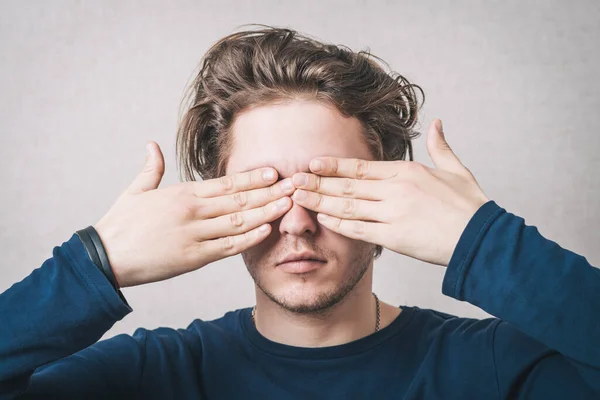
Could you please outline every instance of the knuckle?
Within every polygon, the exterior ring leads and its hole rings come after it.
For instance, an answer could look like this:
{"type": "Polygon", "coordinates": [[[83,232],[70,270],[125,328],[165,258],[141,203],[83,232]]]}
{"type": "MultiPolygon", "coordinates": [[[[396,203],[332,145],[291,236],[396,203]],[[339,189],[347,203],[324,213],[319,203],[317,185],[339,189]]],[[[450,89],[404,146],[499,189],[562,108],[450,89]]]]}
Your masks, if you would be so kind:
{"type": "Polygon", "coordinates": [[[207,182],[192,182],[186,187],[182,187],[180,193],[184,193],[193,195],[197,198],[204,198],[205,196],[203,192],[205,183],[207,182]]]}
{"type": "Polygon", "coordinates": [[[355,222],[353,225],[353,233],[358,236],[361,237],[363,237],[366,231],[366,223],[363,221],[355,221],[355,222]]]}
{"type": "Polygon", "coordinates": [[[317,175],[314,177],[316,178],[315,181],[316,190],[320,190],[322,187],[322,181],[321,176],[317,175]]]}
{"type": "Polygon", "coordinates": [[[343,194],[346,195],[354,195],[355,189],[355,180],[350,178],[346,178],[343,182],[343,194]]]}
{"type": "Polygon", "coordinates": [[[329,164],[330,164],[330,168],[332,173],[335,174],[337,174],[339,168],[338,161],[336,160],[331,160],[329,164]]]}
{"type": "Polygon", "coordinates": [[[189,220],[196,218],[204,209],[204,208],[193,203],[189,201],[185,201],[181,203],[181,210],[185,219],[191,219],[189,220]]]}
{"type": "Polygon", "coordinates": [[[339,217],[335,223],[337,229],[341,229],[341,227],[343,220],[340,218],[339,217]]]}
{"type": "Polygon", "coordinates": [[[230,217],[230,222],[232,226],[237,228],[243,225],[244,221],[243,216],[241,212],[235,212],[231,214],[230,213],[229,219],[230,217]]]}
{"type": "Polygon", "coordinates": [[[323,206],[324,200],[324,196],[321,194],[317,194],[316,197],[315,205],[317,208],[321,208],[323,206]]]}
{"type": "Polygon", "coordinates": [[[364,160],[358,158],[355,167],[355,173],[358,179],[363,179],[367,172],[368,166],[368,162],[364,160]]]}
{"type": "Polygon", "coordinates": [[[412,181],[406,180],[400,180],[395,185],[397,190],[403,195],[409,194],[414,192],[417,188],[417,187],[412,181]]]}
{"type": "Polygon", "coordinates": [[[198,201],[196,200],[193,205],[194,209],[194,215],[193,213],[194,218],[197,218],[204,219],[211,215],[212,212],[211,207],[209,203],[205,201],[198,201]]]}
{"type": "Polygon", "coordinates": [[[232,253],[234,249],[235,245],[233,237],[229,236],[228,236],[221,238],[221,248],[223,252],[223,253],[228,254],[232,253]]]}
{"type": "Polygon", "coordinates": [[[343,213],[345,217],[349,217],[353,216],[355,209],[356,204],[354,199],[349,198],[345,198],[343,201],[342,208],[342,213],[343,213]]]}
{"type": "Polygon", "coordinates": [[[230,191],[233,187],[234,186],[232,177],[230,176],[223,176],[219,178],[219,182],[224,190],[226,191],[230,191]]]}
{"type": "Polygon", "coordinates": [[[233,200],[237,203],[240,208],[243,208],[247,206],[248,202],[248,197],[246,191],[241,191],[243,192],[237,192],[233,194],[233,200]]]}

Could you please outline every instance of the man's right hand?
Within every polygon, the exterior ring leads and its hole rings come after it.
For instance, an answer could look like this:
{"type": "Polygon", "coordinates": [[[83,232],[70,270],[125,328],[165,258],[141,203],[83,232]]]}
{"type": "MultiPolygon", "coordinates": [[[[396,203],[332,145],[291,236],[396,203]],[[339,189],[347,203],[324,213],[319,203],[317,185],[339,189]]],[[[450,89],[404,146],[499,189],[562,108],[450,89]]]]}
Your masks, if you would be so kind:
{"type": "Polygon", "coordinates": [[[277,172],[272,168],[261,168],[250,171],[199,182],[185,182],[158,189],[164,173],[164,159],[158,143],[149,142],[145,167],[126,191],[122,193],[108,212],[95,226],[106,250],[111,267],[120,287],[133,286],[168,279],[200,268],[210,263],[239,253],[259,243],[266,238],[271,231],[270,222],[282,216],[292,205],[290,197],[295,190],[289,177],[276,184],[277,172]],[[262,173],[272,171],[273,177],[265,179],[262,173]],[[288,181],[292,187],[286,190],[282,187],[288,181]],[[259,231],[262,226],[266,227],[266,231],[259,231]],[[278,206],[278,200],[282,202],[283,206],[278,206]]]}

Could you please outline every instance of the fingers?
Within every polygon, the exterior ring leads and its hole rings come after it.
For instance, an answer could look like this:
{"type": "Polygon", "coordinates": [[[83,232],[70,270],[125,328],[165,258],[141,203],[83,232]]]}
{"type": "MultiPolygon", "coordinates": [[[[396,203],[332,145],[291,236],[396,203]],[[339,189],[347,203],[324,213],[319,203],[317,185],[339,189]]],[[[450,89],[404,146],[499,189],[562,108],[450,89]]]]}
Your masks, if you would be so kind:
{"type": "Polygon", "coordinates": [[[136,194],[152,190],[157,189],[161,181],[164,174],[165,168],[164,156],[163,155],[159,145],[153,141],[148,141],[146,148],[146,161],[142,171],[134,180],[128,189],[129,193],[136,194]]]}
{"type": "Polygon", "coordinates": [[[243,211],[236,211],[230,214],[219,216],[215,218],[200,220],[192,222],[192,229],[197,232],[197,240],[202,241],[222,237],[240,235],[264,224],[273,221],[281,216],[290,209],[292,202],[289,197],[283,197],[264,206],[243,211]]]}
{"type": "Polygon", "coordinates": [[[269,224],[265,224],[246,232],[235,235],[223,237],[217,239],[204,241],[199,244],[199,252],[206,255],[206,259],[204,261],[207,263],[211,263],[224,258],[238,254],[259,243],[267,237],[270,233],[272,228],[269,224]]]}
{"type": "Polygon", "coordinates": [[[451,172],[465,177],[466,169],[449,145],[446,140],[443,131],[442,123],[440,119],[434,119],[429,126],[427,133],[427,150],[434,164],[437,169],[451,172]]]}
{"type": "Polygon", "coordinates": [[[206,198],[220,196],[237,192],[250,190],[263,187],[270,185],[276,181],[278,175],[276,170],[272,168],[261,168],[253,170],[221,177],[199,182],[193,182],[194,188],[193,193],[200,198],[206,198]]]}
{"type": "Polygon", "coordinates": [[[378,181],[370,180],[362,180],[351,178],[337,178],[323,177],[319,175],[304,173],[297,173],[292,176],[292,182],[295,187],[332,196],[358,198],[368,200],[382,200],[386,197],[385,193],[381,193],[381,186],[378,181]]]}
{"type": "Polygon", "coordinates": [[[354,239],[376,244],[380,244],[383,243],[382,238],[389,234],[387,231],[388,224],[376,222],[368,222],[360,220],[348,220],[326,215],[320,213],[316,215],[319,222],[328,229],[344,236],[354,239]]]}
{"type": "Polygon", "coordinates": [[[273,185],[263,188],[246,191],[241,191],[217,197],[197,199],[198,208],[195,217],[199,219],[205,219],[212,218],[240,211],[247,210],[263,206],[282,197],[291,195],[295,189],[290,178],[287,178],[273,185]]]}
{"type": "MultiPolygon", "coordinates": [[[[390,168],[391,163],[388,161],[372,161],[354,158],[321,157],[311,160],[309,167],[311,171],[320,175],[327,176],[342,176],[360,179],[386,179],[396,175],[398,171],[394,168],[390,168]]],[[[400,163],[403,161],[397,161],[394,163],[400,163]]]]}
{"type": "Polygon", "coordinates": [[[293,196],[293,200],[303,207],[318,212],[346,219],[356,220],[375,221],[381,222],[386,220],[386,212],[385,207],[382,207],[382,202],[351,198],[330,196],[319,193],[297,189],[293,196]]]}

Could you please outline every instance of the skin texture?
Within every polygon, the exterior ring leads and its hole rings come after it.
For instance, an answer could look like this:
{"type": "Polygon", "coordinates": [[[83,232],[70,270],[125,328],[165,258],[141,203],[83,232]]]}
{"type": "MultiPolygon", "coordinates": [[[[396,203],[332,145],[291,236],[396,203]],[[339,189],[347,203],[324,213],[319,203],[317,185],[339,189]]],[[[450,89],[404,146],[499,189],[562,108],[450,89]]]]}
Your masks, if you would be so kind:
{"type": "Polygon", "coordinates": [[[317,220],[330,230],[348,237],[379,245],[394,252],[426,262],[443,266],[448,266],[458,242],[466,226],[477,210],[489,200],[470,171],[462,164],[445,139],[441,120],[437,119],[431,123],[427,133],[427,150],[436,168],[431,168],[415,161],[375,161],[345,158],[321,157],[310,160],[311,174],[298,173],[292,178],[296,188],[292,198],[300,205],[317,213],[317,220]],[[304,182],[300,182],[301,175],[305,175],[304,182]]]}
{"type": "MultiPolygon", "coordinates": [[[[315,101],[295,100],[245,109],[232,125],[233,151],[229,156],[224,177],[201,182],[186,182],[158,190],[164,171],[164,157],[155,141],[148,144],[149,155],[143,170],[95,227],[102,240],[118,283],[123,287],[164,280],[202,267],[216,260],[241,253],[256,286],[256,327],[267,338],[281,343],[306,347],[332,346],[355,340],[373,333],[375,325],[375,300],[372,294],[373,254],[376,244],[399,254],[442,266],[448,265],[461,235],[474,213],[489,200],[469,170],[462,164],[445,139],[441,119],[433,120],[428,130],[426,146],[435,168],[412,161],[376,161],[371,159],[358,120],[344,117],[329,104],[315,101]],[[287,255],[305,251],[328,260],[316,270],[298,275],[276,265],[287,255]],[[274,172],[271,177],[262,175],[266,171],[274,172]]],[[[381,328],[385,327],[397,317],[401,309],[382,303],[381,328]]]]}
{"type": "MultiPolygon", "coordinates": [[[[291,208],[281,217],[271,223],[272,229],[268,237],[258,244],[242,253],[243,260],[256,285],[257,305],[257,326],[263,334],[273,340],[284,343],[309,347],[337,344],[357,339],[373,332],[375,320],[375,304],[372,294],[373,253],[376,245],[337,234],[318,223],[315,212],[293,202],[291,208]],[[327,263],[316,270],[305,274],[290,274],[277,267],[277,263],[288,254],[302,251],[313,252],[326,259],[327,263]]],[[[359,120],[342,116],[334,107],[322,102],[297,100],[283,103],[265,105],[246,110],[238,115],[232,128],[234,143],[226,168],[226,175],[268,165],[276,169],[280,179],[291,178],[296,172],[308,172],[311,159],[322,156],[373,159],[363,139],[359,120]]],[[[382,327],[398,315],[400,309],[384,304],[382,327]]]]}
{"type": "MultiPolygon", "coordinates": [[[[291,207],[271,223],[271,231],[264,240],[242,252],[245,263],[256,284],[257,309],[256,326],[263,335],[274,341],[297,346],[312,347],[342,344],[372,334],[375,320],[374,301],[372,296],[373,250],[379,245],[399,254],[442,266],[447,266],[462,233],[475,212],[489,200],[469,170],[462,164],[445,139],[441,120],[432,120],[427,133],[427,150],[436,168],[410,161],[376,161],[372,159],[362,136],[360,123],[355,118],[345,118],[327,103],[294,100],[284,103],[261,106],[243,111],[233,124],[234,145],[226,169],[227,174],[265,166],[274,167],[281,178],[292,178],[291,207]],[[312,251],[327,259],[327,263],[318,269],[302,275],[287,273],[275,265],[289,252],[312,251]]],[[[388,326],[402,310],[384,303],[382,307],[382,327],[388,326]]]]}
{"type": "MultiPolygon", "coordinates": [[[[464,228],[477,210],[488,201],[473,175],[460,161],[447,142],[439,119],[432,122],[427,133],[427,150],[436,168],[411,161],[371,161],[358,120],[344,117],[326,103],[296,100],[244,110],[232,127],[233,151],[229,158],[225,177],[201,182],[186,182],[158,190],[164,171],[164,159],[157,143],[149,143],[149,156],[143,170],[95,227],[103,242],[116,278],[122,288],[167,279],[202,267],[216,260],[241,253],[256,284],[256,328],[267,338],[281,343],[306,347],[332,346],[355,340],[373,333],[375,325],[375,301],[372,295],[373,254],[376,244],[399,254],[442,266],[448,265],[464,228]],[[304,251],[312,252],[328,261],[309,273],[297,274],[276,265],[287,255],[304,251]],[[262,176],[267,171],[274,172],[272,177],[262,176]]],[[[385,328],[402,310],[382,302],[380,327],[385,328]]]]}

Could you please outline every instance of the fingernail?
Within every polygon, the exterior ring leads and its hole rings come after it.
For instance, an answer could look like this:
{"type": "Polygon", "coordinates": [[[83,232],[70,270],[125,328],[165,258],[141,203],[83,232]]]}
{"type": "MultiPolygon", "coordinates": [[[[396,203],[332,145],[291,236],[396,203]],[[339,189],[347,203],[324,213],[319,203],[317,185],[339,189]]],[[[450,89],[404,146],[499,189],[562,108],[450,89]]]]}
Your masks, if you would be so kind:
{"type": "Polygon", "coordinates": [[[269,169],[269,170],[264,171],[262,175],[264,180],[269,181],[275,178],[275,174],[274,171],[269,169]]]}
{"type": "Polygon", "coordinates": [[[151,145],[150,143],[147,143],[146,148],[146,159],[147,161],[151,159],[152,158],[151,145]]]}
{"type": "Polygon", "coordinates": [[[294,187],[290,179],[286,179],[281,182],[281,188],[285,191],[291,190],[294,187]]]}
{"type": "Polygon", "coordinates": [[[268,224],[264,224],[266,225],[262,225],[259,229],[259,231],[264,233],[265,232],[269,230],[268,224]]]}
{"type": "Polygon", "coordinates": [[[287,204],[287,199],[285,196],[277,201],[277,207],[282,208],[284,208],[287,204]]]}
{"type": "Polygon", "coordinates": [[[320,171],[323,167],[321,160],[312,160],[310,164],[310,169],[314,171],[320,171]]]}
{"type": "Polygon", "coordinates": [[[303,186],[307,184],[307,176],[304,174],[298,174],[293,177],[293,181],[294,185],[301,186],[303,186]]]}
{"type": "Polygon", "coordinates": [[[442,122],[439,118],[436,122],[436,127],[438,131],[438,132],[443,134],[443,127],[442,122]]]}
{"type": "Polygon", "coordinates": [[[294,198],[298,200],[302,200],[306,198],[306,192],[302,190],[296,190],[296,191],[293,196],[294,196],[294,198]]]}

